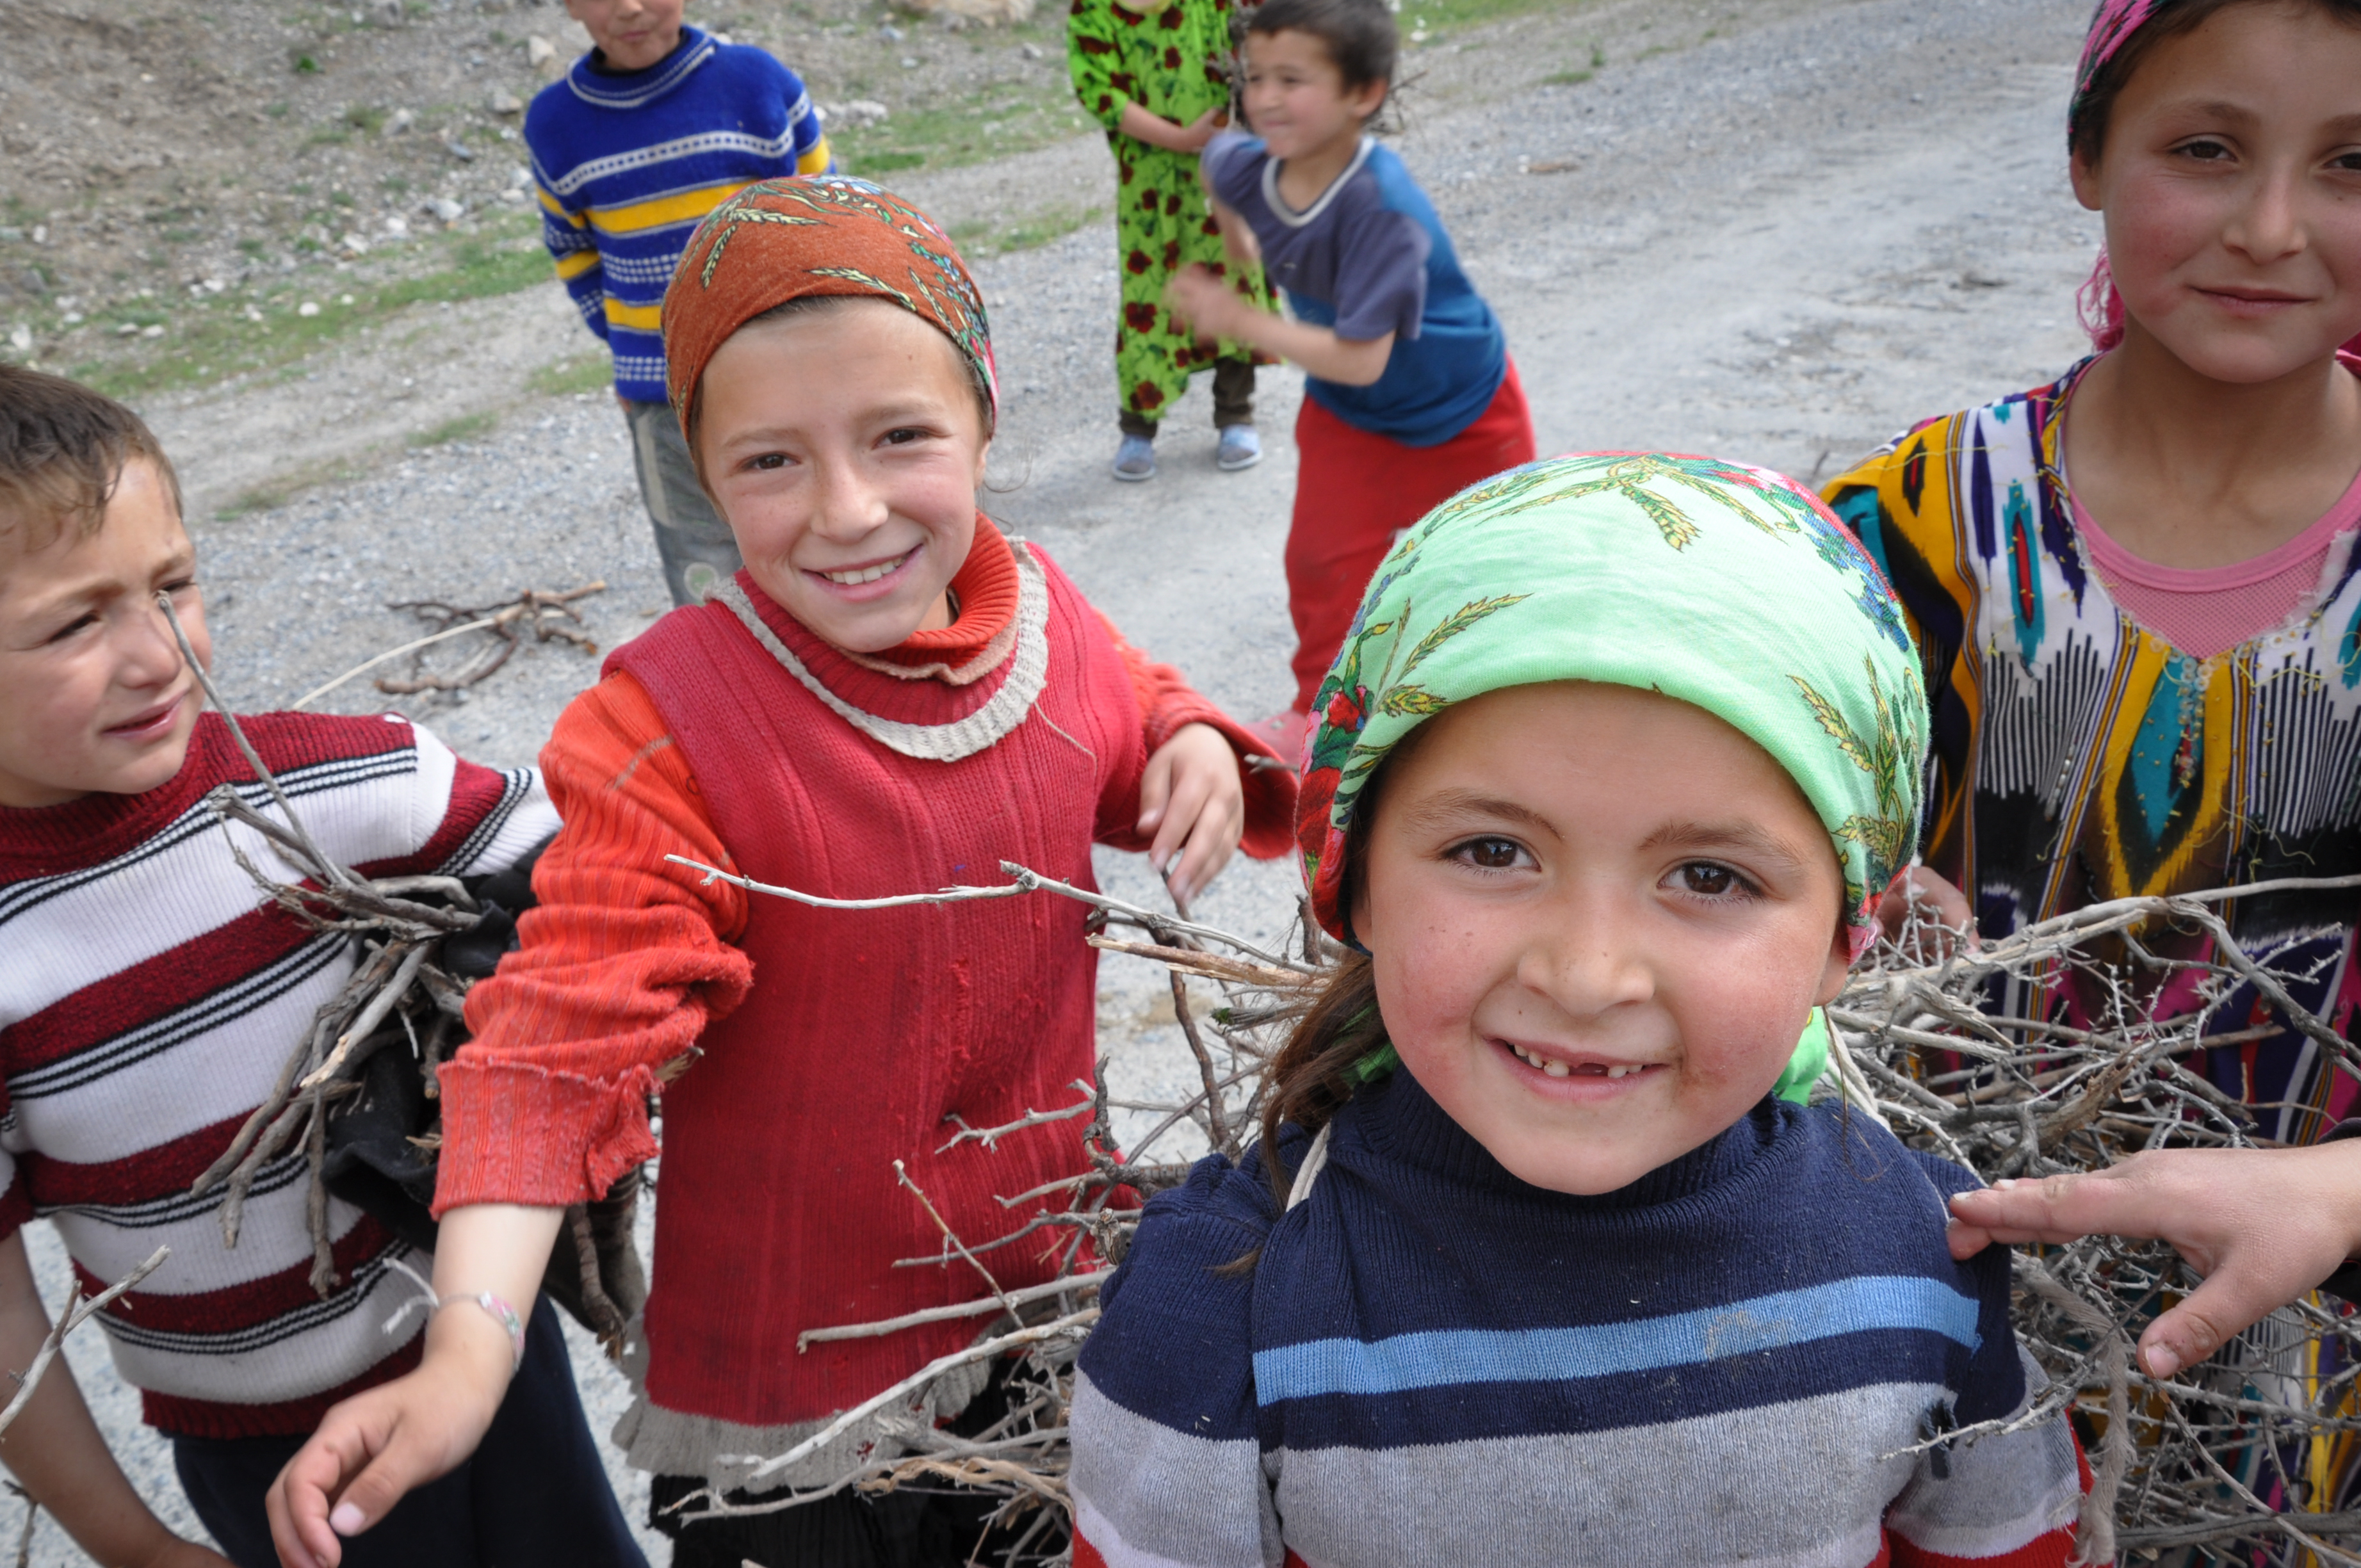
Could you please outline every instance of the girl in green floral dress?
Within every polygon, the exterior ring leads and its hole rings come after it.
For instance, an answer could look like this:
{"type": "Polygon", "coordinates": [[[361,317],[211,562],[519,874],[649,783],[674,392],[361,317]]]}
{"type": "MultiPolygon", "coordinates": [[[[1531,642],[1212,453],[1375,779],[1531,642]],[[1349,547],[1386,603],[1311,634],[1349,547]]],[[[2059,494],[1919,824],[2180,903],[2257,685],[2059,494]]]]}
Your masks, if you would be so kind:
{"type": "Polygon", "coordinates": [[[1198,178],[1198,153],[1229,117],[1230,0],[1141,0],[1137,10],[1112,0],[1072,0],[1069,46],[1070,73],[1082,105],[1105,126],[1119,172],[1116,217],[1122,306],[1115,349],[1122,439],[1113,471],[1119,480],[1146,480],[1156,473],[1152,443],[1160,419],[1199,368],[1213,368],[1218,466],[1229,471],[1258,462],[1261,449],[1253,422],[1254,361],[1250,350],[1235,344],[1202,345],[1163,303],[1167,282],[1192,262],[1203,265],[1266,309],[1275,309],[1259,267],[1239,268],[1226,254],[1198,178]]]}

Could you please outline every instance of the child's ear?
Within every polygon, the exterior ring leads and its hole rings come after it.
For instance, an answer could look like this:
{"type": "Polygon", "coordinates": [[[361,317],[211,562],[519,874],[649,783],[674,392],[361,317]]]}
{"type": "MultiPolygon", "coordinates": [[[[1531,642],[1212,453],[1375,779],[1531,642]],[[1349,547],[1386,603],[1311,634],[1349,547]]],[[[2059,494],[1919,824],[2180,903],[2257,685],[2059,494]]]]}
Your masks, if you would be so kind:
{"type": "Polygon", "coordinates": [[[1824,1005],[1835,999],[1844,987],[1851,966],[1851,928],[1844,919],[1839,917],[1813,999],[1814,1005],[1824,1005]]]}
{"type": "Polygon", "coordinates": [[[2086,210],[2099,212],[2103,210],[2103,194],[2098,170],[2087,161],[2079,149],[2070,155],[2070,178],[2072,189],[2079,203],[2086,210]]]}
{"type": "Polygon", "coordinates": [[[1351,90],[1345,96],[1346,106],[1355,118],[1365,123],[1376,115],[1382,106],[1390,90],[1390,83],[1384,81],[1371,81],[1351,90]]]}

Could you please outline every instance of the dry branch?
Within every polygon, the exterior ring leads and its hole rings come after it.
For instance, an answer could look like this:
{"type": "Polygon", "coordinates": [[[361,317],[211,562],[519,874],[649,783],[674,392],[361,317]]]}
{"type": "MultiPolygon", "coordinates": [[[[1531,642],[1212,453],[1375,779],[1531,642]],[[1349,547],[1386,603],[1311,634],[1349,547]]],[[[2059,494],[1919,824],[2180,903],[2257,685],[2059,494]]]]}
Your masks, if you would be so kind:
{"type": "Polygon", "coordinates": [[[86,1301],[82,1299],[79,1283],[71,1288],[66,1302],[26,1372],[9,1374],[17,1386],[16,1394],[0,1412],[0,1435],[4,1435],[26,1407],[67,1336],[142,1281],[169,1257],[170,1247],[162,1245],[110,1288],[86,1301]]]}

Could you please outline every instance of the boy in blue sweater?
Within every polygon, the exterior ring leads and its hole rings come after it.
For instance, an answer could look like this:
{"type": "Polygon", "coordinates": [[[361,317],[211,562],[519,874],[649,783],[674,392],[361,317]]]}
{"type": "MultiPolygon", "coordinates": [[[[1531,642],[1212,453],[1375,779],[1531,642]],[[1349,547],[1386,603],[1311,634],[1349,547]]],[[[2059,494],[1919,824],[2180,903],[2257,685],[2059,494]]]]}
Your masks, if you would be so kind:
{"type": "Polygon", "coordinates": [[[741,565],[733,539],[703,492],[667,399],[659,313],[678,258],[701,218],[737,191],[764,178],[829,171],[833,162],[818,115],[800,79],[761,49],[727,43],[681,21],[684,0],[567,0],[567,11],[592,36],[594,49],[533,100],[523,131],[533,159],[545,242],[585,323],[612,350],[615,392],[630,425],[640,486],[675,605],[699,603],[741,565]]]}
{"type": "Polygon", "coordinates": [[[1350,953],[1271,1067],[1261,1141],[1236,1169],[1216,1155],[1149,1204],[1080,1362],[1071,1414],[1077,1568],[1785,1564],[1785,1568],[2063,1568],[2086,1479],[2063,1413],[2030,1419],[2043,1380],[2013,1340],[2007,1253],[1950,1258],[1944,1203],[1975,1178],[1903,1146],[1866,1114],[1784,1103],[1772,1094],[1811,1007],[1833,998],[1874,926],[1874,898],[1911,851],[1927,724],[1916,663],[1884,579],[1806,490],[1778,476],[1707,458],[1594,453],[1517,468],[1452,499],[1414,527],[1380,566],[1320,696],[1297,820],[1315,913],[1350,953]]]}

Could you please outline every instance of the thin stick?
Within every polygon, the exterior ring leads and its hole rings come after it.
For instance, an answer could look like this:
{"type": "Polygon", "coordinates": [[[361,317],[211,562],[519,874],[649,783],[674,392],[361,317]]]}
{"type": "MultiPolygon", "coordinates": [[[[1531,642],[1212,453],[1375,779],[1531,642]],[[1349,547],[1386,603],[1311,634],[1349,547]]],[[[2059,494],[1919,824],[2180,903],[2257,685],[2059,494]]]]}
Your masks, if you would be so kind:
{"type": "Polygon", "coordinates": [[[351,886],[351,875],[320,851],[271,772],[265,766],[236,718],[221,696],[202,663],[198,660],[168,592],[159,591],[156,597],[187,664],[215,710],[220,713],[232,737],[258,781],[264,784],[285,816],[289,827],[315,863],[336,886],[351,886]]]}
{"type": "Polygon", "coordinates": [[[312,702],[371,669],[401,655],[465,633],[502,624],[496,618],[488,618],[436,632],[406,643],[368,659],[330,681],[306,693],[289,705],[290,711],[302,711],[312,702]]]}
{"type": "Polygon", "coordinates": [[[4,1434],[21,1413],[68,1335],[145,1279],[170,1256],[170,1247],[162,1245],[112,1287],[84,1302],[78,1283],[71,1289],[64,1310],[52,1325],[26,1373],[11,1375],[19,1386],[15,1396],[0,1412],[0,1434],[4,1434]]]}
{"type": "Polygon", "coordinates": [[[1305,988],[1314,978],[1301,971],[1252,964],[1208,952],[1154,944],[1132,942],[1090,933],[1084,940],[1094,948],[1148,959],[1180,970],[1216,980],[1265,989],[1295,992],[1305,988]]]}
{"type": "Polygon", "coordinates": [[[926,1309],[888,1320],[807,1331],[799,1333],[796,1344],[800,1353],[815,1343],[882,1337],[932,1323],[985,1315],[1011,1304],[1021,1305],[1067,1294],[1094,1292],[1112,1269],[1064,1277],[1005,1292],[998,1300],[983,1299],[948,1306],[926,1309]]]}
{"type": "Polygon", "coordinates": [[[1074,1332],[1097,1321],[1101,1311],[1095,1306],[1038,1326],[1022,1329],[939,1357],[839,1417],[782,1454],[763,1461],[748,1474],[743,1486],[802,1461],[863,1420],[931,1383],[937,1377],[961,1365],[993,1359],[1009,1351],[1074,1332]]]}
{"type": "Polygon", "coordinates": [[[952,1247],[977,1270],[1008,1312],[1014,1316],[1016,1312],[1016,1305],[989,1270],[969,1249],[940,1214],[923,1190],[907,1173],[904,1162],[897,1158],[893,1162],[898,1183],[913,1192],[952,1247]]]}
{"type": "Polygon", "coordinates": [[[328,1058],[297,1085],[299,1090],[309,1091],[333,1079],[343,1067],[356,1042],[366,1039],[408,991],[426,956],[426,944],[413,946],[401,959],[391,979],[381,988],[337,1040],[328,1058]]]}
{"type": "Polygon", "coordinates": [[[939,1157],[970,1139],[978,1142],[987,1150],[996,1150],[997,1140],[1016,1132],[1072,1119],[1094,1110],[1096,1102],[1092,1086],[1086,1080],[1077,1080],[1071,1086],[1093,1097],[1061,1110],[1046,1113],[1028,1110],[1022,1119],[994,1127],[981,1129],[970,1127],[963,1118],[954,1114],[951,1118],[961,1130],[936,1151],[939,1157]]]}

